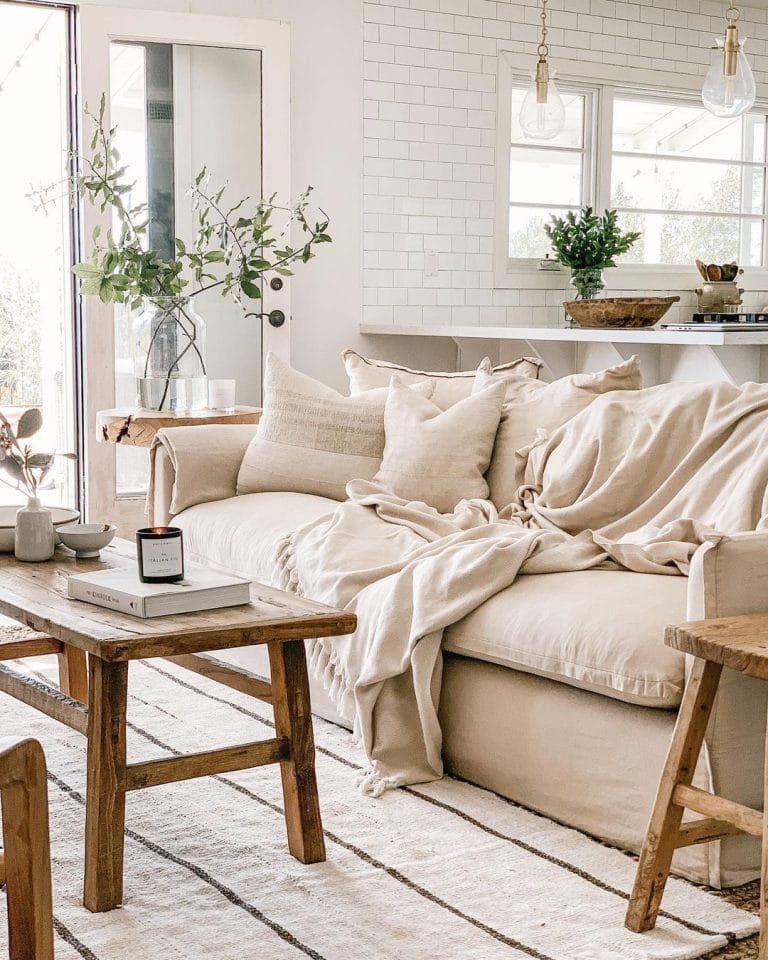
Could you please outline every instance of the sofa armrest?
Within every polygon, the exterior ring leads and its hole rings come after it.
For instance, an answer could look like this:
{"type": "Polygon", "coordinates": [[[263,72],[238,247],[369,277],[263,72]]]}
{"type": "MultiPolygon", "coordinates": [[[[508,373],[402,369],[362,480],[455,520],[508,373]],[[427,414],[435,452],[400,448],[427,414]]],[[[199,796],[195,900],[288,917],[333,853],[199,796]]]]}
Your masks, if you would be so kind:
{"type": "MultiPolygon", "coordinates": [[[[706,735],[699,767],[702,787],[751,807],[763,808],[763,777],[766,711],[768,707],[768,683],[725,668],[706,735]]],[[[697,620],[768,612],[768,533],[758,532],[712,538],[695,552],[690,568],[687,617],[691,620],[697,620]]],[[[740,847],[742,863],[746,844],[753,847],[754,876],[759,876],[760,844],[755,838],[739,837],[709,844],[710,882],[718,887],[720,874],[728,871],[740,847]]]]}
{"type": "Polygon", "coordinates": [[[200,503],[227,499],[236,495],[237,476],[246,450],[258,428],[257,424],[237,425],[222,425],[218,424],[169,428],[159,431],[150,450],[151,471],[148,498],[149,521],[151,525],[164,525],[183,510],[200,503]]]}

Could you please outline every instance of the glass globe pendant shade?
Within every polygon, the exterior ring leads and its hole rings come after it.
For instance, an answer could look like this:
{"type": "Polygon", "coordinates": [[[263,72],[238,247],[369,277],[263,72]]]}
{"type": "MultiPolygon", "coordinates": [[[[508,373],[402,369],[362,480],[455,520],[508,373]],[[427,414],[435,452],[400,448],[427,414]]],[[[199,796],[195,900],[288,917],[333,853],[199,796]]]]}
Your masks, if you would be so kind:
{"type": "Polygon", "coordinates": [[[554,71],[550,74],[546,60],[540,60],[524,99],[519,118],[522,131],[527,139],[543,141],[554,139],[563,129],[565,122],[565,107],[554,80],[554,71]]]}
{"type": "Polygon", "coordinates": [[[755,79],[744,52],[744,40],[737,44],[736,50],[727,50],[722,39],[718,38],[712,53],[712,62],[703,84],[702,93],[702,102],[709,111],[716,116],[727,118],[737,117],[749,110],[754,104],[756,93],[755,79]]]}

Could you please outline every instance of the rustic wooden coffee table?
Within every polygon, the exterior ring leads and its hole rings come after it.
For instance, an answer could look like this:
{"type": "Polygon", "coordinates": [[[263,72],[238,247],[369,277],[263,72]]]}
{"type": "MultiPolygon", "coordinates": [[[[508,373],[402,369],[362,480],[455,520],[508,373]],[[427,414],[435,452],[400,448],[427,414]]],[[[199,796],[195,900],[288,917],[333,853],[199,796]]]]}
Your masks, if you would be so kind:
{"type": "Polygon", "coordinates": [[[66,579],[71,574],[113,567],[136,567],[132,544],[118,540],[101,552],[101,560],[77,560],[60,547],[52,561],[36,564],[20,563],[11,555],[0,555],[0,612],[38,631],[38,636],[0,643],[0,661],[46,654],[58,654],[60,689],[53,688],[0,664],[0,690],[87,736],[87,776],[84,905],[93,912],[110,910],[122,903],[125,791],[273,763],[280,763],[289,851],[304,864],[324,861],[325,851],[314,767],[314,745],[304,639],[347,634],[356,628],[355,616],[256,583],[251,586],[251,604],[219,610],[143,620],[66,598],[66,579]],[[141,763],[126,762],[126,717],[128,666],[131,659],[165,658],[187,669],[274,705],[275,738],[141,763]],[[270,681],[203,655],[207,652],[267,643],[271,670],[270,681]]]}

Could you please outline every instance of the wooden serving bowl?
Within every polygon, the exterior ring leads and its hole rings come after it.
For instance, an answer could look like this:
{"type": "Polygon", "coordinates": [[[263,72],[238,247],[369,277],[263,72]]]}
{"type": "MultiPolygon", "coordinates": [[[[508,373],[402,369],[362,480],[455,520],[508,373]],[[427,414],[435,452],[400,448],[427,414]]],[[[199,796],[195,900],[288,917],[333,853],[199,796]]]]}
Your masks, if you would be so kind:
{"type": "Polygon", "coordinates": [[[564,307],[569,316],[582,328],[646,328],[654,326],[664,315],[672,304],[680,300],[679,296],[672,297],[610,298],[587,300],[574,300],[565,302],[564,307]]]}

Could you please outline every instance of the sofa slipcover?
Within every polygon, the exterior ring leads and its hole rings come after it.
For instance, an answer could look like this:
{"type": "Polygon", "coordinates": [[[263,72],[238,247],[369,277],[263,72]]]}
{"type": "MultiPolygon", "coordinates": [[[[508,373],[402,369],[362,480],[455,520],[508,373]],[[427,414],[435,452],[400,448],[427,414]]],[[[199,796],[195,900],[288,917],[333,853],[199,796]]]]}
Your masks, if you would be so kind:
{"type": "Polygon", "coordinates": [[[600,569],[563,573],[520,576],[513,585],[495,595],[462,620],[445,630],[444,650],[547,677],[627,702],[654,707],[669,708],[679,706],[685,681],[685,655],[664,645],[665,626],[685,620],[687,581],[684,577],[652,575],[624,571],[600,569]]]}
{"type": "Polygon", "coordinates": [[[338,502],[321,496],[289,492],[266,492],[243,495],[210,503],[201,503],[176,515],[173,522],[183,530],[185,551],[191,561],[215,566],[227,572],[268,584],[272,582],[274,569],[273,554],[276,540],[308,522],[328,513],[338,506],[338,502]]]}
{"type": "MultiPolygon", "coordinates": [[[[687,582],[683,577],[656,576],[610,570],[598,570],[524,576],[446,631],[444,647],[451,652],[547,677],[631,703],[664,708],[679,706],[684,684],[684,656],[663,644],[664,626],[684,620],[687,582]]],[[[313,495],[283,492],[251,494],[190,507],[173,520],[184,531],[185,547],[190,559],[271,584],[275,540],[336,508],[336,501],[313,495]]]]}

